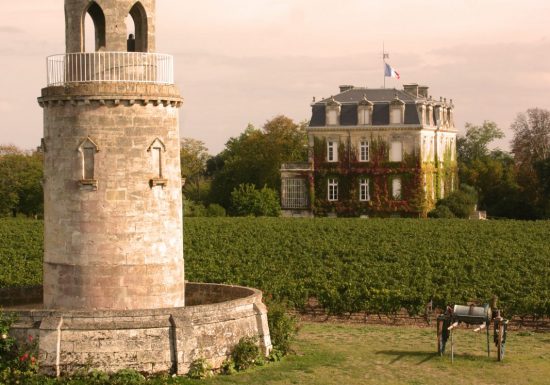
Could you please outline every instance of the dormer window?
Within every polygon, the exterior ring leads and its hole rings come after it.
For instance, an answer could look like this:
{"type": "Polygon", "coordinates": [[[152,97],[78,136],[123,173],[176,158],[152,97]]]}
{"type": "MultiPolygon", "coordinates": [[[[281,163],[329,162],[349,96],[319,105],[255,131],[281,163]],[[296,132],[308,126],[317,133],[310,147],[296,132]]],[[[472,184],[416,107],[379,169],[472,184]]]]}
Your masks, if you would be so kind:
{"type": "Polygon", "coordinates": [[[364,98],[359,102],[358,107],[358,125],[367,125],[371,124],[372,121],[373,103],[371,102],[364,96],[364,98]]]}
{"type": "Polygon", "coordinates": [[[341,103],[340,103],[333,98],[335,97],[331,97],[331,99],[327,102],[326,107],[326,124],[329,126],[335,126],[339,124],[341,108],[341,103]]]}
{"type": "Polygon", "coordinates": [[[395,99],[390,103],[390,124],[402,124],[404,123],[404,119],[405,103],[401,100],[399,99],[397,95],[396,95],[395,99]]]}
{"type": "Polygon", "coordinates": [[[338,160],[338,145],[337,141],[329,139],[327,142],[327,161],[330,162],[337,162],[338,160]]]}

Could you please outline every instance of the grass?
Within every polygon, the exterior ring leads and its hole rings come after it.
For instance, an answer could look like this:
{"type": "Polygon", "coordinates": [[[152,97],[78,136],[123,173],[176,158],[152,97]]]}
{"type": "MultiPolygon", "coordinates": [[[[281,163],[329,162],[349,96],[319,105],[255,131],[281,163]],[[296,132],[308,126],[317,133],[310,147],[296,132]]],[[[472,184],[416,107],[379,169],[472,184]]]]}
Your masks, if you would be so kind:
{"type": "Polygon", "coordinates": [[[452,364],[449,354],[439,357],[435,352],[436,346],[435,331],[431,328],[318,324],[307,323],[302,328],[295,346],[296,354],[287,358],[283,361],[232,376],[220,376],[204,381],[178,380],[179,384],[202,384],[207,385],[230,384],[281,385],[285,384],[316,385],[348,385],[389,384],[426,385],[447,383],[475,385],[496,384],[548,384],[550,376],[550,335],[542,333],[520,332],[509,333],[505,360],[497,363],[493,349],[491,357],[487,357],[485,334],[475,333],[471,330],[459,329],[455,335],[455,360],[452,364]]]}

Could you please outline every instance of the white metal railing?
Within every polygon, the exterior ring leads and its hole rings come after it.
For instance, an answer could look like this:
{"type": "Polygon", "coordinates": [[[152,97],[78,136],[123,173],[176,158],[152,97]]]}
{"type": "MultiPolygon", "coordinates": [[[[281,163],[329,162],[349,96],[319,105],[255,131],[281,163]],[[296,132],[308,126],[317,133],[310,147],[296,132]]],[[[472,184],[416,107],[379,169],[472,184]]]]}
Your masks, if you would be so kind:
{"type": "Polygon", "coordinates": [[[130,82],[164,84],[174,84],[173,56],[164,54],[136,52],[96,52],[92,53],[72,53],[49,56],[47,60],[47,86],[58,86],[70,83],[95,82],[130,82]]]}

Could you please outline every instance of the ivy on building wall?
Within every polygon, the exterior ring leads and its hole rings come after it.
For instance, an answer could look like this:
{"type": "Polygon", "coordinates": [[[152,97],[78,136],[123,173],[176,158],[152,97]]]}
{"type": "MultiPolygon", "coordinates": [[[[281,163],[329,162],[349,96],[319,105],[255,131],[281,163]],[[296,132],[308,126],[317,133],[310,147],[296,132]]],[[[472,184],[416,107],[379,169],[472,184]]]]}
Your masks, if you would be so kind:
{"type": "Polygon", "coordinates": [[[339,149],[339,157],[337,162],[328,162],[326,156],[327,143],[325,138],[314,138],[313,160],[315,165],[312,199],[314,213],[319,216],[334,214],[347,217],[364,215],[373,216],[412,216],[425,215],[429,209],[423,188],[422,174],[423,170],[417,153],[404,153],[402,162],[389,162],[389,145],[384,139],[371,137],[369,143],[369,162],[359,162],[357,148],[350,143],[349,138],[347,143],[340,142],[339,149]],[[328,201],[328,180],[335,178],[338,182],[338,201],[328,201]],[[360,179],[368,179],[370,200],[366,201],[360,201],[359,191],[360,179]],[[401,182],[401,193],[399,198],[394,199],[392,192],[392,183],[395,178],[399,178],[401,182]]]}

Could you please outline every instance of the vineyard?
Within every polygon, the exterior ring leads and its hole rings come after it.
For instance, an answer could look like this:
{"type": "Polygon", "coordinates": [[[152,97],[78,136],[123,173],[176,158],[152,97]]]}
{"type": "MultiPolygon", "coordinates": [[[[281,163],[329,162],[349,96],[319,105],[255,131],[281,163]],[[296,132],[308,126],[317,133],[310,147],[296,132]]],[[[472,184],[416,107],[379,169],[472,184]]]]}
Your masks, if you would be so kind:
{"type": "MultiPolygon", "coordinates": [[[[249,218],[186,218],[184,236],[186,259],[186,280],[194,281],[237,284],[261,288],[267,296],[286,301],[299,308],[305,305],[309,297],[315,297],[326,310],[334,315],[364,311],[370,314],[394,314],[404,307],[411,315],[422,314],[429,300],[436,307],[475,300],[488,302],[494,294],[508,317],[513,315],[541,317],[550,316],[550,221],[539,222],[388,219],[313,219],[249,218]]],[[[0,219],[0,287],[39,284],[41,280],[42,221],[0,219]]]]}

